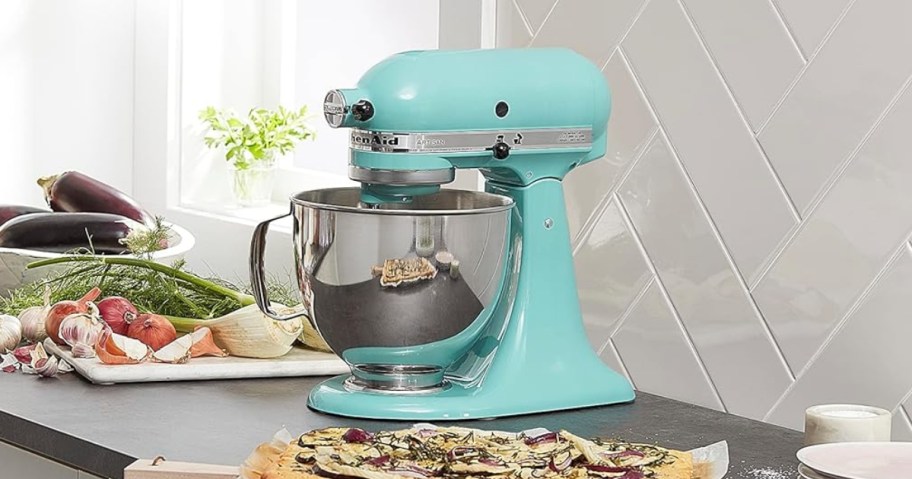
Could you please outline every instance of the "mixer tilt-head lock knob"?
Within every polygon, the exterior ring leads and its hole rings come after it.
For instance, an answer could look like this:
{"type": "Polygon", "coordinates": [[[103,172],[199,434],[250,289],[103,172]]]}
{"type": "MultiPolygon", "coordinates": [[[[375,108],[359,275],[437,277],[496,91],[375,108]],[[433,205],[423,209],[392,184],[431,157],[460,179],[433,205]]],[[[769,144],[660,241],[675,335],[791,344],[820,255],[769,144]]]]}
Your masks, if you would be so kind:
{"type": "Polygon", "coordinates": [[[508,144],[502,141],[496,142],[491,149],[493,153],[494,158],[500,160],[506,159],[509,156],[511,148],[508,144]]]}
{"type": "Polygon", "coordinates": [[[352,115],[356,120],[361,121],[367,121],[373,117],[374,113],[374,108],[371,102],[367,100],[360,100],[352,105],[351,109],[352,115]]]}

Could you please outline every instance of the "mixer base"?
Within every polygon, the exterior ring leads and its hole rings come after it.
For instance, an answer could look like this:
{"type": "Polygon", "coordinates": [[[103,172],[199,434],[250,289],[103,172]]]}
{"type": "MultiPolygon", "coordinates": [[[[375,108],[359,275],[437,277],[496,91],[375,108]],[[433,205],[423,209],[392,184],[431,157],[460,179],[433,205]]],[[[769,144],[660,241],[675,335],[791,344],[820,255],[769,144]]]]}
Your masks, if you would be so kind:
{"type": "Polygon", "coordinates": [[[452,383],[446,389],[424,394],[403,394],[360,391],[353,391],[345,384],[350,375],[337,376],[321,383],[311,391],[307,404],[313,409],[334,415],[373,419],[428,421],[439,420],[468,420],[530,414],[631,402],[635,396],[624,377],[604,367],[599,378],[579,378],[578,388],[551,388],[546,381],[527,390],[507,385],[498,386],[493,384],[468,388],[452,383]]]}

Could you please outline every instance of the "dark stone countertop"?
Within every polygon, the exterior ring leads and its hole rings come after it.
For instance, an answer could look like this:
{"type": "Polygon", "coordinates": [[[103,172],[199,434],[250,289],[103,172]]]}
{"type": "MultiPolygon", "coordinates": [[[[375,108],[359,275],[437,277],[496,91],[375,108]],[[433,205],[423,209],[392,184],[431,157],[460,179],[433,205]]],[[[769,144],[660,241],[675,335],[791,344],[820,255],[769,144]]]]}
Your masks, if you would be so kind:
{"type": "MultiPolygon", "coordinates": [[[[332,417],[307,409],[306,394],[321,378],[243,380],[95,386],[72,374],[52,379],[40,379],[30,375],[0,373],[0,440],[95,475],[112,478],[122,478],[123,468],[138,458],[152,458],[160,454],[171,460],[232,465],[241,463],[256,445],[269,439],[283,426],[293,434],[331,425],[355,425],[367,429],[395,428],[410,424],[332,417]]],[[[798,432],[643,393],[639,394],[635,403],[588,409],[461,423],[466,426],[511,431],[542,427],[555,430],[563,428],[585,437],[616,437],[635,442],[649,442],[672,448],[688,449],[727,439],[730,449],[731,465],[727,479],[776,477],[762,472],[768,470],[787,473],[781,477],[797,477],[795,453],[801,446],[802,435],[798,432]]]]}

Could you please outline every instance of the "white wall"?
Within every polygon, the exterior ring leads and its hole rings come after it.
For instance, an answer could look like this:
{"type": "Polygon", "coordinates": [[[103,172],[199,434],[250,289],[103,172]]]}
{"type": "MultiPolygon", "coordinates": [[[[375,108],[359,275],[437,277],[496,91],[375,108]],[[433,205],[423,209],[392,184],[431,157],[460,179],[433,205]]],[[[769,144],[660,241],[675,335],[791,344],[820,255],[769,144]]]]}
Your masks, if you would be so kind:
{"type": "Polygon", "coordinates": [[[133,119],[133,2],[120,0],[13,0],[0,3],[0,142],[3,152],[0,156],[0,203],[43,204],[41,191],[34,181],[40,176],[77,169],[126,191],[131,190],[133,119]]]}
{"type": "Polygon", "coordinates": [[[840,1],[766,0],[735,2],[720,0],[498,0],[498,46],[563,46],[573,48],[601,67],[614,93],[608,156],[573,172],[565,181],[581,298],[592,343],[606,362],[627,373],[639,389],[800,429],[805,406],[831,402],[866,403],[895,410],[895,438],[912,440],[912,368],[912,321],[912,251],[908,242],[912,229],[912,171],[907,140],[912,119],[912,55],[911,4],[903,0],[840,1]]]}
{"type": "Polygon", "coordinates": [[[370,67],[394,53],[410,50],[435,49],[438,45],[438,1],[418,0],[389,0],[381,2],[370,0],[338,0],[331,2],[309,2],[299,4],[297,11],[297,56],[294,95],[298,104],[308,104],[315,116],[312,125],[316,128],[319,141],[304,143],[295,152],[295,166],[347,176],[349,130],[345,129],[332,129],[322,117],[322,104],[326,93],[333,88],[353,88],[357,81],[370,67]]]}

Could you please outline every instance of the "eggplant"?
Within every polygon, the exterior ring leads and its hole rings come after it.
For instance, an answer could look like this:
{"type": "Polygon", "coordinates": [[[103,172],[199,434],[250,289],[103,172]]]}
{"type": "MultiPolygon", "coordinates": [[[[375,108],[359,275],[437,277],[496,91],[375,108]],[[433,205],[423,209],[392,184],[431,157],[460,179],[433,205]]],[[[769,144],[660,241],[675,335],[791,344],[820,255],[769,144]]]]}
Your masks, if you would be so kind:
{"type": "Polygon", "coordinates": [[[0,247],[25,249],[59,253],[69,252],[82,248],[93,250],[97,254],[119,254],[128,252],[128,248],[120,242],[134,229],[145,227],[139,223],[123,216],[105,213],[52,213],[34,213],[17,217],[0,227],[0,247]]]}
{"type": "Polygon", "coordinates": [[[113,187],[84,174],[74,171],[68,171],[61,174],[40,178],[37,183],[44,189],[46,200],[53,211],[60,212],[89,212],[114,214],[123,216],[143,224],[153,229],[157,223],[154,216],[140,206],[134,199],[113,187]]]}
{"type": "Polygon", "coordinates": [[[12,219],[19,216],[33,213],[48,212],[47,210],[23,205],[0,205],[0,226],[12,219]]]}

